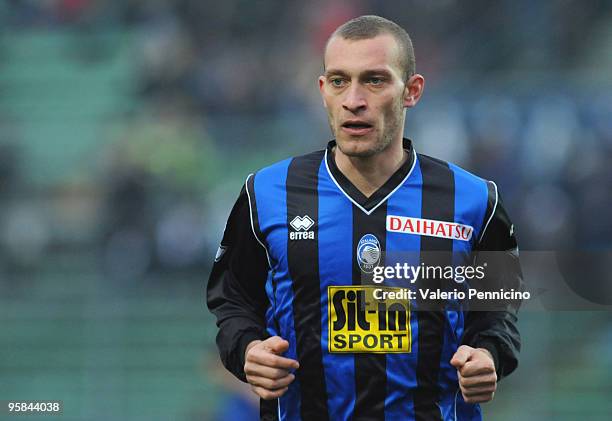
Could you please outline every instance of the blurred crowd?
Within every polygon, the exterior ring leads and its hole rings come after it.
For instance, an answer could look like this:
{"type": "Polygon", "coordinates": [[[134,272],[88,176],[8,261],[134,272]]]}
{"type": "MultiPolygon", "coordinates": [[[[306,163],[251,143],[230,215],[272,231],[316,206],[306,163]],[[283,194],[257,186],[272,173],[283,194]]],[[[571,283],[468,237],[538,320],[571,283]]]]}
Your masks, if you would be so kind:
{"type": "MultiPolygon", "coordinates": [[[[86,41],[69,47],[79,59],[104,61],[121,42],[130,42],[130,83],[121,88],[133,105],[115,114],[109,123],[114,130],[99,130],[97,146],[82,158],[90,160],[95,177],[67,177],[49,184],[29,181],[38,169],[29,165],[26,128],[39,122],[15,118],[9,99],[0,100],[0,192],[7,206],[2,213],[0,237],[4,265],[29,266],[53,249],[97,249],[109,274],[127,279],[156,270],[202,270],[208,266],[232,202],[245,176],[271,160],[321,147],[330,138],[315,82],[321,68],[321,52],[326,38],[337,25],[358,14],[376,13],[396,20],[412,34],[417,57],[417,69],[428,81],[424,102],[408,114],[406,135],[414,140],[419,151],[453,161],[482,176],[498,182],[524,249],[605,248],[611,244],[612,220],[602,217],[612,206],[612,167],[606,165],[612,154],[612,53],[612,2],[567,0],[562,2],[418,0],[402,1],[233,1],[214,2],[194,0],[8,0],[0,5],[1,35],[63,32],[86,41]],[[96,34],[128,34],[117,41],[100,42],[96,34]],[[44,213],[59,203],[57,213],[44,213]]],[[[0,67],[12,58],[0,47],[0,67]]],[[[46,148],[52,148],[55,139],[49,137],[46,148]]]]}

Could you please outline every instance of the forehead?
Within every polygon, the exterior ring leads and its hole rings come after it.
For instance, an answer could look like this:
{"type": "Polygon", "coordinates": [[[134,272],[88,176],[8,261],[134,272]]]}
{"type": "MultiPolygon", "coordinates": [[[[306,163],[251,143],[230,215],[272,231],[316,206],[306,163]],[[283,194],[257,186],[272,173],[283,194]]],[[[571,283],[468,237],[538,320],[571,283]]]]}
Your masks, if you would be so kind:
{"type": "Polygon", "coordinates": [[[392,35],[386,34],[382,34],[370,39],[352,40],[345,39],[339,36],[335,36],[329,41],[325,54],[325,66],[326,70],[340,70],[350,73],[357,73],[371,69],[379,69],[384,68],[400,75],[401,74],[400,63],[400,49],[398,44],[392,35]]]}

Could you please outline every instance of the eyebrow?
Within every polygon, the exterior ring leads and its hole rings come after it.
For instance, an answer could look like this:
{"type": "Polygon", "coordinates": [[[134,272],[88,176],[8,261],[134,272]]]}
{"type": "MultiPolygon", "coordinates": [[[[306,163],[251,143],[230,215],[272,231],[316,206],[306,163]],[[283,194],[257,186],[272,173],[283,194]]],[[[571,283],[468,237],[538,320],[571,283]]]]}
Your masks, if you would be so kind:
{"type": "MultiPolygon", "coordinates": [[[[386,77],[390,77],[392,76],[390,71],[381,67],[380,69],[372,69],[366,70],[360,73],[358,77],[366,77],[376,75],[381,75],[386,77]]],[[[348,77],[349,75],[348,73],[342,70],[338,69],[329,69],[325,71],[324,77],[328,77],[334,75],[338,75],[348,77]]]]}
{"type": "Polygon", "coordinates": [[[347,76],[349,75],[345,72],[341,70],[337,69],[327,69],[325,72],[324,76],[327,77],[328,77],[332,75],[336,75],[347,76]]]}

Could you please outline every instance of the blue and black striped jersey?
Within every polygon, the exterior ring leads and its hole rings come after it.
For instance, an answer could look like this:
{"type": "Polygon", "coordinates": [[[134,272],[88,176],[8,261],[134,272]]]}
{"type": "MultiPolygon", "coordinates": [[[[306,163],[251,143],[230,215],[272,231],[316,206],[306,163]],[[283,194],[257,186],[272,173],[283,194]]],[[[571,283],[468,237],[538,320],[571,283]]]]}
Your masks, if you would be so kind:
{"type": "MultiPolygon", "coordinates": [[[[404,147],[410,157],[377,192],[366,198],[337,168],[333,157],[334,141],[324,150],[279,162],[249,176],[229,218],[209,281],[207,296],[209,309],[216,315],[219,328],[217,342],[224,365],[244,382],[244,351],[250,341],[278,334],[291,344],[285,356],[300,361],[295,380],[281,399],[262,403],[262,418],[286,420],[480,420],[480,405],[465,403],[459,390],[456,370],[449,363],[460,344],[489,349],[494,358],[499,378],[516,369],[520,340],[516,324],[517,303],[505,305],[496,311],[471,311],[462,307],[419,308],[419,301],[369,307],[364,306],[374,287],[372,275],[374,267],[392,265],[403,259],[413,265],[455,265],[474,261],[480,251],[503,251],[503,279],[487,280],[519,291],[523,287],[514,229],[502,205],[495,184],[475,176],[457,166],[415,152],[410,140],[404,139],[404,147]]],[[[390,291],[399,286],[390,281],[381,285],[390,291]]]]}

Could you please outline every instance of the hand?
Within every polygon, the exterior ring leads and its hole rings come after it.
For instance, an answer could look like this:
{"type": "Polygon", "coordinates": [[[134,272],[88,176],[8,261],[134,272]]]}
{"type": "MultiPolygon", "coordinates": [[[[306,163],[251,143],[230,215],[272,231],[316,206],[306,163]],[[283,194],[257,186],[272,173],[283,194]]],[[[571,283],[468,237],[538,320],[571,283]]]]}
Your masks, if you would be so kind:
{"type": "Polygon", "coordinates": [[[493,398],[497,383],[497,377],[493,358],[489,351],[483,348],[474,348],[462,344],[449,362],[457,369],[460,387],[465,402],[470,403],[481,403],[491,401],[493,398]]]}
{"type": "Polygon", "coordinates": [[[244,370],[246,378],[252,389],[257,395],[266,400],[274,399],[283,395],[288,389],[289,384],[295,379],[295,375],[289,372],[290,369],[296,369],[300,367],[297,361],[280,356],[284,352],[289,348],[289,342],[277,336],[273,336],[263,341],[258,340],[250,342],[245,351],[245,361],[244,370]]]}

